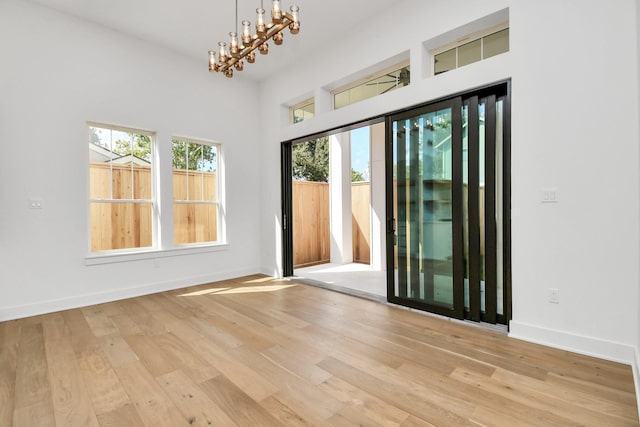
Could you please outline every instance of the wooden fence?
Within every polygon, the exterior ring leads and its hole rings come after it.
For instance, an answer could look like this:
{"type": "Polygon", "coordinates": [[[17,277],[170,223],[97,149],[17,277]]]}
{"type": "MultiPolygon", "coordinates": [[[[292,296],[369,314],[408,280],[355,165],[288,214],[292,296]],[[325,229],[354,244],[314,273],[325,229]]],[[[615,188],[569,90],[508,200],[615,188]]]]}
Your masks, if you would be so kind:
{"type": "MultiPolygon", "coordinates": [[[[329,184],[321,182],[293,181],[293,205],[294,267],[296,268],[330,262],[330,230],[329,207],[329,184]]],[[[353,256],[354,262],[370,263],[370,184],[366,182],[352,184],[352,212],[353,256]]]]}
{"type": "MultiPolygon", "coordinates": [[[[147,247],[152,245],[152,205],[148,203],[115,202],[111,203],[92,202],[90,207],[91,251],[131,248],[147,247]]],[[[151,171],[148,166],[132,165],[111,165],[104,163],[90,163],[90,198],[95,199],[151,199],[151,171]]],[[[174,204],[174,240],[175,244],[215,241],[217,237],[217,206],[209,204],[174,204]]],[[[186,200],[188,184],[190,200],[202,200],[203,192],[207,199],[217,199],[216,173],[204,173],[195,176],[191,170],[187,176],[186,171],[176,170],[173,175],[174,199],[186,200]]]]}
{"type": "MultiPolygon", "coordinates": [[[[328,183],[293,181],[294,219],[294,265],[298,267],[330,262],[329,195],[328,183]]],[[[148,203],[115,202],[111,203],[91,202],[90,207],[91,251],[145,247],[152,246],[152,205],[148,203]]],[[[90,198],[95,199],[151,199],[151,172],[149,166],[113,165],[102,163],[90,163],[90,198]]],[[[174,204],[174,243],[179,244],[212,241],[217,240],[217,206],[209,204],[174,204]]],[[[370,263],[370,186],[368,182],[352,184],[353,258],[355,262],[370,263]]],[[[190,199],[198,199],[197,195],[205,194],[207,199],[217,199],[216,173],[204,173],[197,175],[179,170],[173,172],[173,183],[174,199],[186,200],[188,184],[190,199]]]]}

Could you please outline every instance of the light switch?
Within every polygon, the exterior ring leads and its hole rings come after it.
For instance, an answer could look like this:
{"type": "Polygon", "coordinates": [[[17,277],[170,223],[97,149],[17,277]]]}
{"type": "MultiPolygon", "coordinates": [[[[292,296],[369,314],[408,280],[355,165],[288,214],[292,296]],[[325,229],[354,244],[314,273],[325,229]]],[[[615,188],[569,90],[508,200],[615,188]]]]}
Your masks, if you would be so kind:
{"type": "Polygon", "coordinates": [[[557,203],[559,200],[559,194],[557,189],[555,188],[551,188],[547,189],[543,189],[541,192],[541,202],[544,203],[557,203]]]}
{"type": "Polygon", "coordinates": [[[28,200],[29,209],[42,209],[43,207],[43,199],[38,197],[30,197],[28,200]]]}

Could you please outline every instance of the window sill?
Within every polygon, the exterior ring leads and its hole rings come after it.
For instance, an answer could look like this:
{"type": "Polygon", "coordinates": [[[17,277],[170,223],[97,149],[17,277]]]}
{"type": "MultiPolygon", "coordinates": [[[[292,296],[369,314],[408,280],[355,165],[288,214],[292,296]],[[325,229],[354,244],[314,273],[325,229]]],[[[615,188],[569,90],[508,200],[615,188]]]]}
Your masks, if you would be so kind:
{"type": "Polygon", "coordinates": [[[227,250],[229,245],[226,243],[191,245],[182,247],[180,246],[169,249],[147,249],[131,251],[105,252],[99,252],[85,256],[84,263],[87,266],[136,261],[143,260],[196,254],[223,251],[227,250]]]}

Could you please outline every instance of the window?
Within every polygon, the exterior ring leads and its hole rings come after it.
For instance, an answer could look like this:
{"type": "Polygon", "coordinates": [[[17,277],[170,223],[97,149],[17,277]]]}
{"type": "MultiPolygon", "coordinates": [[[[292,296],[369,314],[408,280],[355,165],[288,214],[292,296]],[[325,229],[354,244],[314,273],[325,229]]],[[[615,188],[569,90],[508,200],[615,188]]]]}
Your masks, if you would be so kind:
{"type": "Polygon", "coordinates": [[[359,80],[347,86],[332,92],[334,100],[334,109],[338,109],[351,104],[386,93],[410,84],[410,70],[408,61],[377,73],[364,79],[359,80]]]}
{"type": "Polygon", "coordinates": [[[313,98],[311,98],[293,106],[290,109],[292,113],[292,119],[294,124],[313,118],[315,114],[315,103],[313,98]]]}
{"type": "Polygon", "coordinates": [[[462,41],[455,44],[454,47],[449,46],[443,49],[439,49],[433,54],[434,62],[434,74],[437,75],[453,69],[467,65],[509,51],[509,27],[495,31],[491,31],[489,34],[483,35],[476,34],[476,37],[467,37],[462,41]],[[467,41],[471,38],[473,40],[467,41]]]}
{"type": "Polygon", "coordinates": [[[89,123],[89,188],[90,222],[90,252],[141,248],[154,246],[156,201],[154,196],[153,179],[154,161],[153,157],[154,143],[154,133],[150,132],[106,125],[89,123]]]}
{"type": "Polygon", "coordinates": [[[220,145],[201,141],[173,137],[172,144],[174,219],[174,243],[178,245],[221,242],[220,200],[220,145]]]}

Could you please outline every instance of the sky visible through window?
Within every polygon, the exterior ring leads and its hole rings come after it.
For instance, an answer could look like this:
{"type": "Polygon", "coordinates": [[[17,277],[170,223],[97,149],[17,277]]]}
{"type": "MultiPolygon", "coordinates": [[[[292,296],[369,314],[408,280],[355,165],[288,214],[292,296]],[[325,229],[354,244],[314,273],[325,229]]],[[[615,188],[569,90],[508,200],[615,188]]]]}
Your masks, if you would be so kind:
{"type": "Polygon", "coordinates": [[[351,131],[351,157],[352,169],[361,173],[367,182],[370,178],[370,126],[366,126],[351,131]]]}

